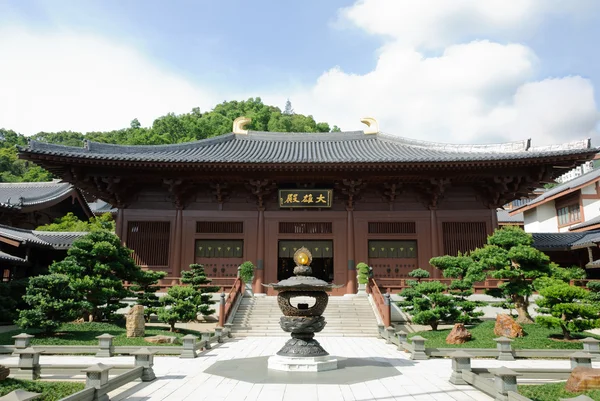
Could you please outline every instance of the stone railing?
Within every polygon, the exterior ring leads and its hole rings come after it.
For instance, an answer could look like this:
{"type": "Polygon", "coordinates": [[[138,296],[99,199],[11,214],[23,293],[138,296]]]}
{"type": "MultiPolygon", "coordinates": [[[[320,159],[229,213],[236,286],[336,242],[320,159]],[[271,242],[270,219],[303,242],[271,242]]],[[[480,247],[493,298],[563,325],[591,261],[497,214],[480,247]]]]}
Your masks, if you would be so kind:
{"type": "Polygon", "coordinates": [[[132,355],[142,348],[146,348],[153,352],[163,355],[178,355],[183,358],[189,358],[191,354],[196,355],[197,351],[208,350],[214,344],[223,342],[226,338],[231,337],[231,328],[216,327],[214,331],[202,332],[200,337],[189,334],[181,338],[183,343],[182,346],[114,346],[113,343],[114,336],[106,333],[96,337],[98,340],[98,345],[83,346],[79,345],[70,346],[66,345],[32,345],[31,342],[34,336],[29,334],[24,333],[14,336],[15,345],[4,345],[0,346],[0,354],[11,354],[16,355],[20,352],[26,349],[32,349],[45,355],[55,355],[64,354],[68,355],[81,354],[89,354],[98,357],[111,357],[115,355],[132,355]]]}
{"type": "Polygon", "coordinates": [[[490,369],[486,368],[471,368],[471,361],[472,355],[460,349],[449,356],[452,358],[452,372],[449,379],[450,383],[457,385],[470,385],[499,401],[531,401],[530,399],[519,394],[517,387],[517,376],[526,379],[546,379],[554,381],[564,380],[568,379],[573,369],[578,366],[587,367],[591,367],[591,362],[592,358],[591,354],[580,352],[575,355],[571,358],[571,369],[518,369],[520,368],[510,369],[503,367],[490,369]]]}
{"type": "Polygon", "coordinates": [[[408,342],[407,333],[400,331],[396,331],[393,327],[389,326],[386,328],[380,328],[380,335],[389,343],[396,344],[399,350],[411,353],[411,359],[416,360],[423,360],[432,357],[449,357],[455,352],[459,350],[469,353],[473,357],[495,358],[499,360],[510,361],[520,358],[558,358],[569,359],[575,354],[582,351],[590,355],[593,360],[600,361],[600,340],[592,338],[586,338],[581,340],[582,346],[582,350],[564,349],[513,349],[511,345],[512,340],[505,337],[496,338],[496,348],[426,348],[425,343],[428,340],[420,336],[414,336],[410,338],[411,343],[408,342]]]}
{"type": "Polygon", "coordinates": [[[12,376],[18,379],[36,380],[45,373],[69,377],[78,375],[82,373],[86,373],[86,384],[85,389],[61,399],[60,401],[109,401],[107,394],[135,380],[140,379],[144,382],[153,381],[156,377],[153,369],[155,353],[144,347],[131,355],[135,357],[133,366],[109,366],[99,363],[91,366],[83,365],[66,365],[56,364],[48,365],[48,372],[44,372],[43,365],[39,365],[39,352],[28,348],[19,352],[19,364],[12,376]],[[109,375],[110,370],[119,372],[110,379],[109,375]]]}
{"type": "Polygon", "coordinates": [[[238,277],[235,281],[227,297],[226,298],[224,293],[221,294],[220,302],[219,315],[219,326],[224,327],[238,300],[243,297],[245,287],[243,281],[238,277]]]}

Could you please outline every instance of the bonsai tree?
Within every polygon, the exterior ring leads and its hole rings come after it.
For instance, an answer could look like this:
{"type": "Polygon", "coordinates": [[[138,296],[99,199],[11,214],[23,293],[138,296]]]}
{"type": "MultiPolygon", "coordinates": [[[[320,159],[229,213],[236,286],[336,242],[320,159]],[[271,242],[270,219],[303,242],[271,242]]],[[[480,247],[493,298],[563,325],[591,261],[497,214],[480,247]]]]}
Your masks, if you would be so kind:
{"type": "Polygon", "coordinates": [[[123,246],[120,239],[111,232],[99,230],[91,233],[75,241],[68,252],[68,256],[63,260],[52,264],[49,269],[50,273],[66,275],[69,279],[69,284],[77,299],[82,300],[82,312],[84,319],[98,321],[104,319],[110,319],[117,309],[126,306],[120,301],[133,293],[124,287],[124,281],[135,282],[141,273],[141,269],[135,263],[131,257],[131,250],[123,246]]]}
{"type": "Polygon", "coordinates": [[[21,328],[32,328],[44,330],[47,334],[56,330],[62,323],[72,321],[77,316],[77,312],[83,307],[78,295],[70,285],[70,277],[66,275],[53,273],[55,274],[42,275],[30,278],[26,295],[23,297],[29,308],[20,311],[17,323],[21,328]]]}
{"type": "Polygon", "coordinates": [[[431,265],[441,270],[445,278],[452,278],[451,284],[448,288],[451,295],[455,296],[456,307],[460,310],[460,315],[456,320],[456,322],[468,324],[475,322],[480,317],[485,314],[481,311],[476,311],[476,308],[486,305],[486,302],[468,300],[468,297],[474,294],[473,287],[474,283],[485,280],[486,275],[480,264],[476,263],[471,257],[463,255],[459,253],[458,256],[447,256],[435,257],[430,260],[431,265]]]}
{"type": "Polygon", "coordinates": [[[254,276],[254,271],[255,267],[253,263],[249,261],[246,261],[241,264],[239,269],[240,277],[244,283],[249,284],[251,284],[254,276]]]}
{"type": "Polygon", "coordinates": [[[575,331],[578,332],[589,329],[599,327],[600,323],[598,316],[600,309],[590,301],[589,292],[584,288],[573,286],[559,280],[555,280],[555,282],[541,288],[538,293],[542,296],[537,302],[539,312],[549,315],[541,315],[536,317],[536,322],[546,327],[561,328],[565,341],[571,339],[571,332],[575,331]]]}
{"type": "Polygon", "coordinates": [[[419,283],[415,280],[408,284],[412,286],[399,293],[405,299],[398,304],[403,310],[412,315],[412,322],[417,324],[428,325],[435,331],[441,322],[454,323],[459,318],[461,313],[456,304],[455,298],[451,295],[445,294],[448,288],[447,286],[438,281],[432,281],[419,283]]]}
{"type": "Polygon", "coordinates": [[[92,217],[87,221],[82,221],[70,211],[65,216],[55,219],[53,223],[40,226],[35,230],[42,231],[67,232],[86,232],[91,231],[106,230],[114,232],[115,230],[115,223],[110,213],[105,213],[100,216],[92,217]]]}
{"type": "Polygon", "coordinates": [[[370,271],[369,267],[366,263],[362,262],[359,262],[356,267],[358,278],[358,284],[365,285],[368,283],[370,276],[370,271]]]}
{"type": "Polygon", "coordinates": [[[212,299],[211,294],[218,291],[220,287],[211,286],[207,286],[213,281],[206,276],[203,265],[197,264],[192,264],[189,266],[191,270],[182,272],[182,283],[189,284],[196,293],[194,300],[195,304],[196,314],[200,313],[204,316],[209,316],[215,313],[215,310],[210,308],[210,306],[216,303],[212,299]]]}
{"type": "Polygon", "coordinates": [[[161,304],[156,294],[156,292],[161,288],[157,285],[159,280],[165,277],[167,273],[160,271],[141,271],[135,282],[131,287],[131,290],[135,292],[137,296],[137,304],[144,306],[144,314],[146,321],[149,321],[151,314],[157,314],[158,308],[161,304]]]}
{"type": "Polygon", "coordinates": [[[416,278],[416,280],[411,280],[407,281],[408,285],[413,285],[417,283],[421,283],[422,279],[425,278],[430,278],[430,273],[426,270],[419,268],[408,273],[408,277],[416,278]]]}
{"type": "Polygon", "coordinates": [[[500,298],[504,298],[513,305],[518,314],[517,323],[534,323],[528,311],[529,299],[534,290],[534,280],[550,275],[551,270],[549,257],[531,246],[533,242],[532,236],[517,227],[508,226],[501,229],[497,229],[494,234],[488,237],[487,244],[482,248],[477,249],[471,253],[471,257],[480,264],[482,268],[488,270],[488,274],[494,278],[504,280],[496,289],[488,290],[487,294],[500,298]]]}
{"type": "Polygon", "coordinates": [[[197,309],[199,293],[191,287],[185,286],[174,286],[168,289],[167,295],[163,296],[160,300],[163,306],[158,309],[158,319],[163,322],[169,324],[171,333],[175,331],[175,324],[178,322],[186,322],[197,319],[197,309]]]}

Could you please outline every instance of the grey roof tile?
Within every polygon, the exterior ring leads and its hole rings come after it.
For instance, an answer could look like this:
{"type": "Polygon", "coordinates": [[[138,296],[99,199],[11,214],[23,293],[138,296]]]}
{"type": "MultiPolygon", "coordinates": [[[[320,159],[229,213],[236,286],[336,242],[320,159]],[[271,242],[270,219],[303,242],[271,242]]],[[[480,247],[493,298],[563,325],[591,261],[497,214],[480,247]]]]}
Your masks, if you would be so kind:
{"type": "Polygon", "coordinates": [[[39,204],[51,201],[61,197],[72,191],[76,191],[75,187],[69,183],[65,183],[55,180],[50,182],[9,183],[0,183],[0,207],[4,208],[19,209],[23,207],[39,204]]]}
{"type": "Polygon", "coordinates": [[[60,250],[68,249],[74,241],[90,233],[87,232],[54,232],[30,230],[12,227],[4,225],[0,225],[0,236],[21,242],[38,246],[60,250]]]}
{"type": "Polygon", "coordinates": [[[596,217],[578,224],[573,226],[568,229],[570,230],[575,230],[595,225],[600,224],[600,216],[598,216],[596,217]]]}
{"type": "Polygon", "coordinates": [[[229,134],[193,142],[168,145],[148,146],[116,145],[93,142],[86,142],[84,148],[70,147],[34,141],[30,141],[29,146],[20,149],[23,154],[40,154],[82,158],[99,160],[153,162],[202,163],[341,163],[404,163],[496,161],[591,153],[590,140],[543,148],[532,148],[527,141],[488,145],[453,145],[412,140],[384,133],[372,134],[364,134],[361,130],[352,132],[318,133],[293,133],[251,132],[247,135],[229,134]]]}
{"type": "Polygon", "coordinates": [[[523,213],[515,214],[517,215],[511,216],[509,214],[510,210],[501,209],[497,209],[497,218],[499,223],[524,223],[524,218],[523,213]]]}
{"type": "Polygon", "coordinates": [[[534,242],[533,246],[537,249],[544,251],[545,250],[566,250],[570,249],[573,243],[580,240],[586,236],[586,233],[532,233],[534,242]]]}
{"type": "Polygon", "coordinates": [[[118,210],[117,208],[113,208],[112,205],[111,205],[106,202],[99,199],[93,202],[88,202],[88,204],[91,210],[95,215],[107,213],[115,214],[118,210]]]}
{"type": "Polygon", "coordinates": [[[19,265],[29,265],[28,261],[22,258],[0,251],[0,260],[19,265]]]}

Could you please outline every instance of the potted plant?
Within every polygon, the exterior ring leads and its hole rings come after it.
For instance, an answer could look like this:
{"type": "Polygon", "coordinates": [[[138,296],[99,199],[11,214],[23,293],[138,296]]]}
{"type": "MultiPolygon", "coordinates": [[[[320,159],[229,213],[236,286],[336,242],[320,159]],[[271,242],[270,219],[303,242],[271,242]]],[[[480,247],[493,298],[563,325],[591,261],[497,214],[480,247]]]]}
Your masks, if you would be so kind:
{"type": "Polygon", "coordinates": [[[364,262],[360,262],[356,267],[357,272],[358,286],[358,294],[366,294],[366,286],[369,280],[370,274],[370,269],[368,265],[364,262]]]}
{"type": "Polygon", "coordinates": [[[254,276],[254,271],[255,267],[253,263],[249,261],[245,261],[240,265],[238,269],[239,273],[239,276],[245,284],[246,290],[246,294],[253,296],[252,288],[252,284],[254,276]]]}

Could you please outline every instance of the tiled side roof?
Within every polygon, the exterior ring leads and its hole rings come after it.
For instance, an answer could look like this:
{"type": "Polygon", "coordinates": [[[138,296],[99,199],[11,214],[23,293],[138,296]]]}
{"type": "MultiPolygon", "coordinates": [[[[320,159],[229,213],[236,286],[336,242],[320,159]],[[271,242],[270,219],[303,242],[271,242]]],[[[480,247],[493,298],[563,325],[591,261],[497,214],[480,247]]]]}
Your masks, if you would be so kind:
{"type": "Polygon", "coordinates": [[[567,250],[583,248],[600,243],[600,231],[591,231],[589,232],[583,232],[571,233],[567,232],[559,233],[532,233],[534,241],[533,246],[537,249],[544,251],[545,250],[567,250]]]}
{"type": "Polygon", "coordinates": [[[585,265],[587,269],[588,268],[600,268],[600,260],[595,260],[585,265]]]}
{"type": "Polygon", "coordinates": [[[570,249],[573,243],[585,237],[586,233],[532,233],[534,241],[533,246],[537,249],[544,251],[545,250],[566,250],[570,249]]]}
{"type": "Polygon", "coordinates": [[[0,236],[17,241],[41,247],[45,247],[60,250],[68,249],[75,240],[90,233],[86,232],[52,232],[29,230],[0,225],[0,236]]]}
{"type": "Polygon", "coordinates": [[[533,199],[526,204],[513,210],[513,212],[525,208],[529,208],[532,206],[544,203],[547,200],[555,196],[586,184],[586,183],[590,182],[590,183],[600,178],[600,168],[597,168],[572,180],[556,186],[545,192],[539,196],[533,199]]]}
{"type": "Polygon", "coordinates": [[[30,263],[26,260],[4,252],[0,251],[0,260],[3,261],[18,265],[27,265],[30,263]]]}
{"type": "Polygon", "coordinates": [[[491,145],[461,145],[445,144],[417,141],[383,133],[373,134],[365,134],[361,131],[354,132],[310,133],[291,133],[251,132],[247,135],[229,134],[193,142],[169,145],[146,146],[115,145],[92,142],[88,142],[81,148],[49,144],[30,140],[29,147],[20,148],[22,154],[38,154],[101,160],[151,162],[197,163],[379,163],[410,163],[496,161],[540,158],[544,157],[589,154],[591,149],[589,140],[575,142],[558,146],[542,148],[532,148],[528,141],[491,145]]]}
{"type": "Polygon", "coordinates": [[[591,219],[573,226],[568,229],[570,230],[575,230],[600,224],[600,215],[596,217],[591,219]]]}
{"type": "Polygon", "coordinates": [[[77,190],[72,184],[60,182],[57,180],[50,182],[11,183],[0,183],[0,208],[20,209],[24,207],[50,202],[57,199],[65,196],[77,190]]]}
{"type": "Polygon", "coordinates": [[[501,209],[497,209],[497,218],[499,223],[524,223],[524,217],[522,213],[517,214],[513,216],[509,216],[509,210],[501,209]]]}
{"type": "Polygon", "coordinates": [[[115,214],[118,210],[117,208],[113,208],[112,205],[109,204],[101,200],[97,200],[93,202],[88,202],[88,204],[93,213],[96,215],[107,213],[115,214]]]}

